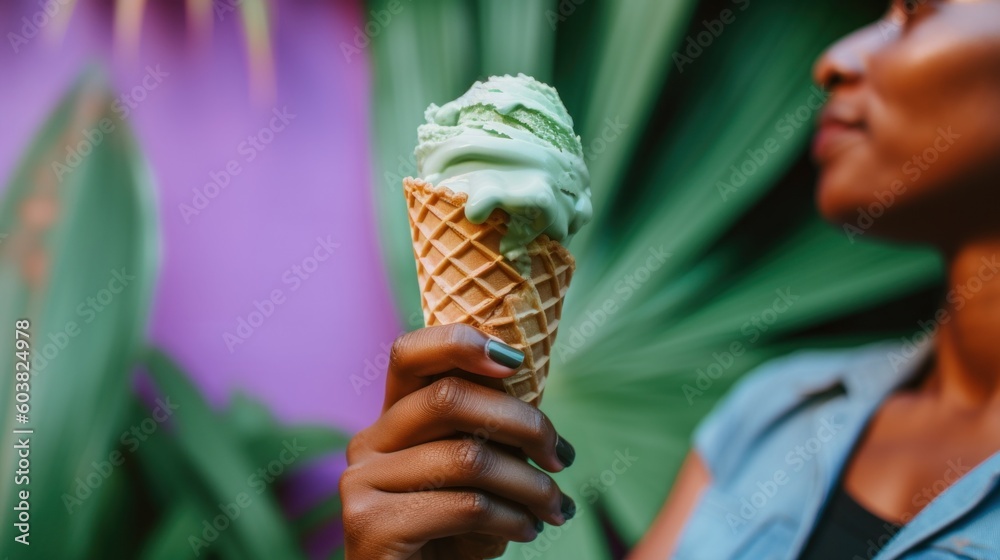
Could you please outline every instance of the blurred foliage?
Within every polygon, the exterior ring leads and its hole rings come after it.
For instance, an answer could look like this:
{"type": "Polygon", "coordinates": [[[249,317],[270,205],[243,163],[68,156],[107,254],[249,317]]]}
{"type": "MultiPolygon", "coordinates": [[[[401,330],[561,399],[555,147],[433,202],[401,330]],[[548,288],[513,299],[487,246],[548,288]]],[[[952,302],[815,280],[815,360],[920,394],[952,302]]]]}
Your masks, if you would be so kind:
{"type": "Polygon", "coordinates": [[[455,99],[476,80],[495,74],[524,72],[556,86],[576,122],[592,173],[595,219],[570,245],[579,266],[568,295],[543,408],[578,451],[577,464],[555,478],[576,499],[583,513],[564,528],[546,530],[535,543],[509,546],[508,558],[601,559],[613,556],[617,537],[630,547],[643,535],[665,498],[697,422],[742,373],[765,360],[801,347],[845,346],[916,330],[916,321],[933,303],[941,272],[938,258],[926,250],[883,245],[861,237],[852,241],[838,228],[822,223],[812,205],[814,172],[804,153],[822,93],[812,87],[809,69],[823,48],[847,32],[878,17],[883,6],[861,1],[726,0],[618,1],[583,0],[441,1],[414,3],[370,0],[367,17],[380,25],[370,47],[374,62],[375,194],[381,215],[383,247],[403,318],[419,317],[419,298],[400,180],[417,172],[412,154],[426,105],[455,99]],[[782,293],[792,304],[782,313],[771,308],[782,293]],[[726,354],[735,342],[745,351],[740,357],[726,354]],[[647,260],[660,252],[670,254],[662,263],[647,260]],[[616,463],[623,454],[637,459],[616,463]]]}
{"type": "Polygon", "coordinates": [[[281,427],[262,406],[236,394],[226,411],[213,410],[174,362],[158,350],[146,348],[145,334],[157,267],[159,246],[151,176],[133,135],[114,109],[100,72],[89,70],[64,98],[35,139],[7,189],[0,210],[0,360],[9,371],[0,387],[0,411],[4,425],[0,455],[4,476],[0,483],[0,522],[5,527],[0,556],[15,558],[187,558],[200,557],[242,559],[302,558],[298,541],[323,523],[339,516],[339,500],[334,495],[297,520],[287,521],[275,497],[286,475],[321,455],[344,448],[346,437],[323,427],[281,427]],[[28,318],[32,356],[28,423],[15,422],[14,365],[15,320],[28,318]],[[17,464],[14,429],[31,428],[29,485],[15,484],[12,466],[17,464]],[[30,548],[13,542],[18,491],[30,490],[30,548]],[[147,371],[135,392],[137,367],[147,371]]]}

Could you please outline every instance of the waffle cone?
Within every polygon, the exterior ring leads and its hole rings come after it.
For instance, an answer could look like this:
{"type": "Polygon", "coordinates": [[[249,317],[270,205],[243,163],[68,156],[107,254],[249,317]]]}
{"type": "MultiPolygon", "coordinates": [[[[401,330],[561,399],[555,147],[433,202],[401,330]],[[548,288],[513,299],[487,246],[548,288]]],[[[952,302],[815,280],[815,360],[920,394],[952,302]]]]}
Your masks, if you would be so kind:
{"type": "MultiPolygon", "coordinates": [[[[527,256],[530,260],[530,276],[524,277],[500,252],[500,241],[507,232],[509,216],[504,210],[496,209],[483,224],[474,224],[465,217],[466,194],[439,188],[418,179],[406,178],[404,184],[424,317],[427,326],[455,323],[465,323],[476,327],[525,353],[524,362],[516,374],[503,380],[475,377],[474,381],[504,391],[537,407],[541,401],[564,299],[575,265],[573,257],[562,244],[542,234],[527,246],[527,256]]],[[[499,557],[506,548],[506,541],[484,535],[437,540],[425,549],[423,559],[476,560],[499,557]]]]}
{"type": "MultiPolygon", "coordinates": [[[[425,322],[427,326],[455,323],[470,324],[525,352],[525,362],[516,374],[503,380],[496,380],[495,387],[536,406],[540,404],[564,299],[575,265],[572,255],[558,242],[541,235],[526,248],[531,265],[530,277],[524,278],[500,252],[500,241],[507,231],[507,214],[498,208],[483,224],[472,224],[465,216],[464,206],[467,195],[436,187],[422,181],[408,178],[404,182],[425,322]]],[[[476,380],[486,383],[492,380],[476,380]]]]}

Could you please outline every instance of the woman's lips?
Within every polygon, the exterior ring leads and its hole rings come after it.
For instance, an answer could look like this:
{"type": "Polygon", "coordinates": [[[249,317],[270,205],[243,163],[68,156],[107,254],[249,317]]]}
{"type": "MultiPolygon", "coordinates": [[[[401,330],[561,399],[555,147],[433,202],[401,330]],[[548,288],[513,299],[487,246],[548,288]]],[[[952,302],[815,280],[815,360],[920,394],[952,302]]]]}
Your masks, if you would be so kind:
{"type": "Polygon", "coordinates": [[[842,120],[834,118],[823,118],[813,140],[812,151],[815,161],[820,164],[828,163],[835,157],[847,149],[858,144],[864,140],[866,136],[865,129],[861,123],[842,120]]]}

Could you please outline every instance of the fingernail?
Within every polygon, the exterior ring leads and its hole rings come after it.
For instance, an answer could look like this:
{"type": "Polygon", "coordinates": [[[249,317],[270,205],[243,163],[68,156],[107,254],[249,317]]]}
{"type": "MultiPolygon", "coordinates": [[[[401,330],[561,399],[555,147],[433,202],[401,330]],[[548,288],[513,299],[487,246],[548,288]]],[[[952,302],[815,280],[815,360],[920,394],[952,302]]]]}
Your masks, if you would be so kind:
{"type": "Polygon", "coordinates": [[[576,507],[575,503],[571,498],[564,494],[562,496],[561,508],[561,512],[567,521],[571,519],[575,516],[576,511],[576,507]]]}
{"type": "Polygon", "coordinates": [[[486,345],[486,352],[489,358],[495,362],[512,369],[516,369],[522,365],[525,356],[523,352],[500,341],[491,339],[486,345]]]}
{"type": "Polygon", "coordinates": [[[572,465],[575,460],[576,453],[572,445],[571,445],[564,439],[560,436],[557,436],[556,451],[557,457],[564,467],[568,467],[572,465]]]}
{"type": "Polygon", "coordinates": [[[544,523],[542,520],[538,519],[535,524],[535,527],[536,533],[541,533],[544,529],[544,523]]]}

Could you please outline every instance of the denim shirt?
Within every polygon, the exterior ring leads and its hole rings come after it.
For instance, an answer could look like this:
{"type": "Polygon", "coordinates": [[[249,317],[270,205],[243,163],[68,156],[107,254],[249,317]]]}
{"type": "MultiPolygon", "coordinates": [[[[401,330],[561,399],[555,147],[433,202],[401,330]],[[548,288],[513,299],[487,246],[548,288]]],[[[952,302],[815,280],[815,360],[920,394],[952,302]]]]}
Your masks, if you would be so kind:
{"type": "MultiPolygon", "coordinates": [[[[854,446],[884,398],[916,374],[932,349],[928,341],[921,344],[880,343],[845,351],[803,351],[766,363],[743,378],[695,431],[694,446],[713,477],[684,528],[674,558],[678,560],[789,560],[797,558],[807,542],[854,446]]],[[[1000,451],[978,465],[963,464],[958,458],[942,464],[941,481],[913,498],[915,516],[898,531],[890,525],[865,556],[844,560],[889,560],[1000,559],[1000,451]],[[946,483],[954,483],[941,493],[946,483]]]]}

